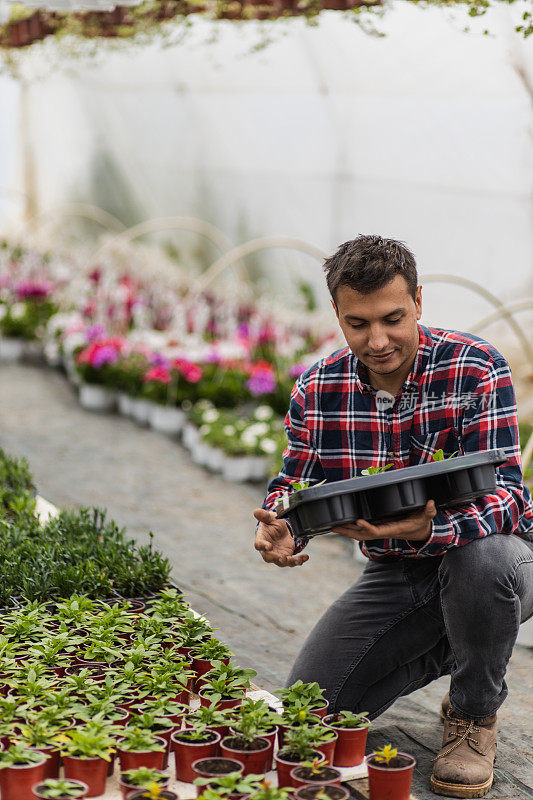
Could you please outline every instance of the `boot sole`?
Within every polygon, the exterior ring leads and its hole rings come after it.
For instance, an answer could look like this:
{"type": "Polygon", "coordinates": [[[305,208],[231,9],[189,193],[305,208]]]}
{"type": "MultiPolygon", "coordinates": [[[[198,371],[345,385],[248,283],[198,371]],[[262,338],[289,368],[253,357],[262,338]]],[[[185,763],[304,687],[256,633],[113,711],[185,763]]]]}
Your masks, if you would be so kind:
{"type": "Polygon", "coordinates": [[[492,785],[493,781],[493,773],[485,783],[476,785],[462,785],[443,782],[431,776],[430,783],[432,791],[436,794],[450,797],[463,798],[476,798],[484,796],[488,792],[492,785]]]}

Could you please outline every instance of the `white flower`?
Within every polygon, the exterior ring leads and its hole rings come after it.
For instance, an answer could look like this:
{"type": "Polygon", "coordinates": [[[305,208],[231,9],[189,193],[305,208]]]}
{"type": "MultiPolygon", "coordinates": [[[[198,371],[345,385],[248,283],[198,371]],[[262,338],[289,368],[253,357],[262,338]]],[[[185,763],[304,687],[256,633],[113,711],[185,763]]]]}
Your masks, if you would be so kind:
{"type": "Polygon", "coordinates": [[[63,347],[66,354],[71,355],[76,348],[86,345],[87,342],[85,334],[81,332],[74,332],[74,333],[66,335],[63,340],[63,347]]]}
{"type": "Polygon", "coordinates": [[[235,435],[236,431],[235,427],[232,425],[227,425],[223,427],[223,431],[224,435],[228,436],[232,436],[235,435]]]}
{"type": "Polygon", "coordinates": [[[274,413],[271,407],[267,405],[260,405],[255,409],[254,416],[256,419],[263,422],[271,419],[274,413]]]}
{"type": "Polygon", "coordinates": [[[244,444],[252,447],[257,444],[257,436],[254,434],[249,432],[249,430],[245,430],[241,436],[241,440],[244,444]]]}
{"type": "Polygon", "coordinates": [[[216,421],[219,417],[219,412],[215,409],[207,409],[202,415],[202,420],[207,423],[212,423],[216,421]]]}
{"type": "Polygon", "coordinates": [[[261,440],[260,444],[260,448],[266,453],[271,453],[275,452],[276,448],[276,444],[274,440],[269,438],[266,438],[261,440]]]}
{"type": "Polygon", "coordinates": [[[200,436],[204,437],[205,436],[209,433],[211,429],[209,425],[203,425],[199,428],[199,432],[200,436]]]}
{"type": "Polygon", "coordinates": [[[10,314],[12,319],[22,319],[25,315],[26,311],[26,307],[24,303],[19,302],[12,305],[10,309],[10,314]]]}
{"type": "Polygon", "coordinates": [[[266,435],[269,431],[269,426],[264,422],[259,422],[248,426],[245,432],[252,434],[257,437],[266,435]]]}

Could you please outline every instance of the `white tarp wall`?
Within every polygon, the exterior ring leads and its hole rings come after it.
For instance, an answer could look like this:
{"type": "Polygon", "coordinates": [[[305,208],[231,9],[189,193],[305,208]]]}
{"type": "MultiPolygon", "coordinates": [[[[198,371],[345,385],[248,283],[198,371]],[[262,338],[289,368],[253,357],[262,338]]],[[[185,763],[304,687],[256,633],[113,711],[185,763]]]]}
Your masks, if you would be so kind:
{"type": "MultiPolygon", "coordinates": [[[[176,214],[201,216],[218,226],[237,243],[258,236],[281,233],[307,239],[327,252],[363,231],[403,239],[416,253],[421,273],[467,274],[506,301],[533,295],[533,114],[527,88],[516,67],[533,83],[533,37],[525,41],[512,30],[517,7],[492,13],[468,35],[461,30],[470,20],[463,10],[452,15],[441,8],[421,9],[399,2],[376,24],[386,37],[367,36],[347,15],[324,12],[315,28],[298,19],[276,23],[213,23],[194,17],[183,41],[171,47],[135,47],[56,70],[30,87],[31,133],[37,165],[37,199],[40,210],[71,200],[102,205],[131,224],[141,219],[176,214]],[[264,30],[273,38],[267,48],[252,51],[264,30]],[[479,35],[486,25],[494,36],[479,35]]],[[[470,293],[427,285],[425,322],[464,329],[492,309],[470,293]]],[[[21,190],[21,171],[13,170],[16,103],[9,80],[2,79],[0,186],[21,190]]],[[[271,292],[282,286],[288,270],[313,281],[326,301],[320,266],[301,255],[275,251],[264,258],[271,292]]],[[[14,222],[15,209],[0,195],[6,225],[14,222]]]]}

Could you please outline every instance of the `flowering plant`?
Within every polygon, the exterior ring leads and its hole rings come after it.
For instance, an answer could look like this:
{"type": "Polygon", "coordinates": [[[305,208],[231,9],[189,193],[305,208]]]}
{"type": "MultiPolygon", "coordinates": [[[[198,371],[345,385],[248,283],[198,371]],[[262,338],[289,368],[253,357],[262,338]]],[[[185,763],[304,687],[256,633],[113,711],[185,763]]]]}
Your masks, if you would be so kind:
{"type": "Polygon", "coordinates": [[[54,314],[57,309],[53,303],[49,300],[34,299],[30,297],[26,299],[19,299],[12,303],[0,303],[0,334],[5,337],[12,338],[21,338],[29,340],[33,340],[43,336],[47,320],[54,314]]]}
{"type": "Polygon", "coordinates": [[[203,371],[201,367],[185,358],[176,358],[169,360],[160,355],[152,356],[150,368],[143,374],[143,396],[160,404],[174,406],[179,405],[186,400],[196,400],[198,395],[197,387],[203,375],[203,371]]]}

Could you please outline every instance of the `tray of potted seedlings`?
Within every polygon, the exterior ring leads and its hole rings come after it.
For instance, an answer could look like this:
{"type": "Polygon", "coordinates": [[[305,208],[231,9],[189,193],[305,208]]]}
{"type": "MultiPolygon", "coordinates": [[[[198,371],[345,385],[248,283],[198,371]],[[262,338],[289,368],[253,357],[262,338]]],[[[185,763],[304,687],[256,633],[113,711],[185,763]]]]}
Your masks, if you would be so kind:
{"type": "Polygon", "coordinates": [[[496,468],[507,460],[504,450],[497,449],[457,456],[446,459],[435,453],[433,461],[400,469],[376,468],[368,470],[369,474],[340,481],[303,488],[283,496],[276,506],[277,516],[289,520],[295,534],[310,537],[327,532],[336,526],[362,519],[375,523],[414,512],[424,508],[428,500],[433,499],[438,507],[450,507],[462,505],[492,492],[496,487],[496,468]]]}

